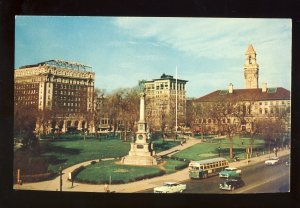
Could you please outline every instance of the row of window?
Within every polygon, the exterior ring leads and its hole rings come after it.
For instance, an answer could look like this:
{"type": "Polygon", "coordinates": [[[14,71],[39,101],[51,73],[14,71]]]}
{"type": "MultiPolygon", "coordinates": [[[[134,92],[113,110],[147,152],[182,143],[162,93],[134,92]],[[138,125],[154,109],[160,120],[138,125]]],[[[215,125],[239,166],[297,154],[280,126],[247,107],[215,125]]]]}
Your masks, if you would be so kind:
{"type": "Polygon", "coordinates": [[[259,105],[279,105],[279,104],[283,105],[287,104],[285,105],[290,105],[290,101],[266,101],[262,102],[259,102],[259,105]]]}
{"type": "Polygon", "coordinates": [[[54,81],[57,83],[57,82],[62,83],[71,84],[84,85],[88,85],[88,82],[85,80],[76,80],[70,79],[58,78],[54,81]]]}
{"type": "Polygon", "coordinates": [[[274,114],[274,113],[278,114],[282,109],[283,108],[268,108],[270,109],[266,108],[264,109],[260,108],[259,110],[259,114],[274,114]]]}
{"type": "Polygon", "coordinates": [[[73,106],[78,107],[76,106],[80,107],[80,103],[75,103],[63,102],[63,106],[73,106]]]}
{"type": "Polygon", "coordinates": [[[80,95],[78,96],[82,95],[82,92],[78,91],[72,92],[74,91],[64,91],[66,90],[62,91],[59,91],[55,90],[54,93],[56,96],[57,94],[64,95],[80,95]]]}
{"type": "Polygon", "coordinates": [[[85,91],[86,87],[84,86],[77,85],[67,84],[56,84],[55,82],[54,86],[57,88],[64,89],[72,89],[77,90],[84,89],[85,91]]]}
{"type": "Polygon", "coordinates": [[[17,89],[30,89],[38,87],[37,86],[37,84],[15,84],[14,88],[17,89]]]}
{"type": "Polygon", "coordinates": [[[81,98],[79,97],[67,97],[59,96],[61,97],[55,97],[57,100],[59,98],[60,100],[69,101],[81,101],[81,98]]]}
{"type": "Polygon", "coordinates": [[[23,101],[25,100],[18,102],[14,103],[17,105],[37,105],[38,103],[38,101],[32,101],[34,100],[28,101],[23,101]]]}
{"type": "MultiPolygon", "coordinates": [[[[203,118],[205,119],[196,119],[196,123],[211,124],[216,124],[218,123],[217,119],[207,119],[203,118]]],[[[223,124],[230,123],[230,119],[221,119],[221,123],[223,124]]],[[[235,122],[235,119],[232,121],[235,122]]]]}
{"type": "Polygon", "coordinates": [[[36,96],[15,96],[15,100],[36,100],[39,98],[36,96]]]}

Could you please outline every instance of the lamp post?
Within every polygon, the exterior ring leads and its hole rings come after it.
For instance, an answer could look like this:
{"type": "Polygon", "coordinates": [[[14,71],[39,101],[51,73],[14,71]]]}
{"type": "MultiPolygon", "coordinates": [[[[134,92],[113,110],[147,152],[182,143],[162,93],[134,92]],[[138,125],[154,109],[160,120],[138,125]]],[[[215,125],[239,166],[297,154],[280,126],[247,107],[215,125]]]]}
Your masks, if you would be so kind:
{"type": "Polygon", "coordinates": [[[220,145],[218,148],[219,158],[220,156],[220,145]]]}
{"type": "Polygon", "coordinates": [[[60,179],[60,191],[62,191],[62,169],[61,165],[59,169],[60,179]]]}

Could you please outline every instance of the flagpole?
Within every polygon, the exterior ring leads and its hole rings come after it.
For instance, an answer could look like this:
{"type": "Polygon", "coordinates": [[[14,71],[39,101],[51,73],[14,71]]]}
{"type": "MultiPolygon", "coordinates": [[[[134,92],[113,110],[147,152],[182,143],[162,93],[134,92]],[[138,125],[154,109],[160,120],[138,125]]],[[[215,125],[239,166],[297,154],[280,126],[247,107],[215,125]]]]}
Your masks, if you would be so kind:
{"type": "Polygon", "coordinates": [[[177,79],[178,79],[177,75],[178,77],[177,72],[177,64],[176,67],[176,124],[175,128],[176,140],[177,138],[177,127],[178,129],[177,116],[178,116],[177,113],[177,109],[178,105],[177,107],[178,103],[177,104],[178,100],[178,82],[177,79]]]}

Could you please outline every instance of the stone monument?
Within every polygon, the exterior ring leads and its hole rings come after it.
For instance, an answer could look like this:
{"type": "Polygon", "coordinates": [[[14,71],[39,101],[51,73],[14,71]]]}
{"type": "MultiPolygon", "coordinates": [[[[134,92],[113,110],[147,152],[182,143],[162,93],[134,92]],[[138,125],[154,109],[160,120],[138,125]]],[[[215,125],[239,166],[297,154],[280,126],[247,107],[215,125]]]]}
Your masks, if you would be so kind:
{"type": "Polygon", "coordinates": [[[140,96],[140,118],[137,124],[136,141],[133,143],[131,143],[131,148],[128,155],[122,158],[122,162],[123,164],[134,165],[141,165],[148,166],[157,165],[157,161],[155,156],[155,152],[153,149],[153,145],[148,138],[147,126],[147,122],[145,120],[145,93],[141,93],[140,96]]]}

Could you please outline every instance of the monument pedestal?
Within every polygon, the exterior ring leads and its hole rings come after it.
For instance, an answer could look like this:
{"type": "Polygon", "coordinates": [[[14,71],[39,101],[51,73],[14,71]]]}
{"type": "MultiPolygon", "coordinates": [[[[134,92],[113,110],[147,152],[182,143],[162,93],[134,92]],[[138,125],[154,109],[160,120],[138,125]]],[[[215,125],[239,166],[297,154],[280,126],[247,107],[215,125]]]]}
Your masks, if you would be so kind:
{"type": "Polygon", "coordinates": [[[129,154],[122,159],[122,163],[124,164],[133,165],[156,165],[158,164],[156,158],[154,157],[155,155],[155,151],[153,151],[152,143],[151,145],[150,143],[140,144],[132,143],[131,145],[131,149],[129,152],[129,154]]]}

